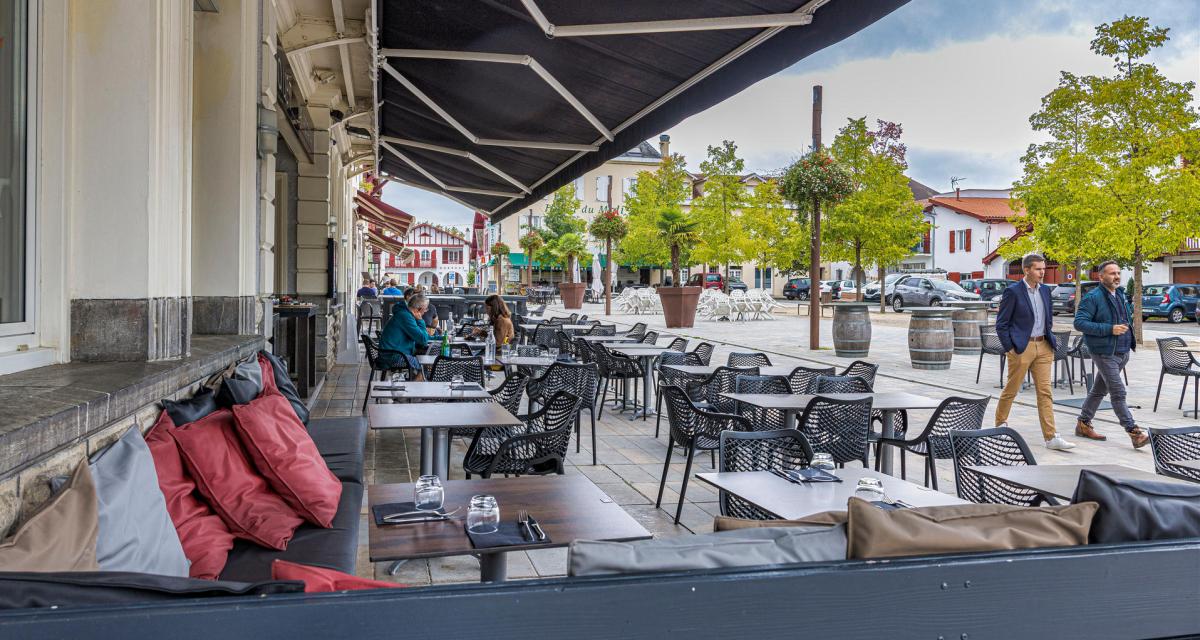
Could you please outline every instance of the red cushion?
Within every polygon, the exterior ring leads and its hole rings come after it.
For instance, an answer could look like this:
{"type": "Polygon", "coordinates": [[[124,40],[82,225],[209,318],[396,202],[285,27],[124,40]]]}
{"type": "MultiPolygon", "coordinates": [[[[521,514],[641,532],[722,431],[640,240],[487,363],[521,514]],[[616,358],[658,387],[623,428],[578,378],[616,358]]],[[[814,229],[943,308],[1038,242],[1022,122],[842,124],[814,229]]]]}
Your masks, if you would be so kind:
{"type": "Polygon", "coordinates": [[[295,530],[303,521],[255,470],[239,442],[232,412],[228,409],[221,409],[197,421],[176,429],[173,433],[185,463],[200,492],[235,536],[278,550],[285,549],[295,530]]]}
{"type": "Polygon", "coordinates": [[[400,584],[362,578],[331,569],[300,564],[277,559],[272,562],[272,580],[295,580],[305,582],[305,593],[328,592],[350,590],[360,590],[380,588],[396,588],[406,586],[400,584]]]}
{"type": "Polygon", "coordinates": [[[185,554],[191,564],[189,573],[192,578],[216,579],[226,564],[227,556],[234,543],[234,537],[222,520],[196,493],[196,485],[185,468],[177,445],[171,433],[176,429],[165,410],[145,438],[153,457],[159,486],[164,496],[168,512],[176,529],[185,554]]]}
{"type": "Polygon", "coordinates": [[[238,435],[255,467],[295,512],[310,523],[329,528],[337,511],[343,485],[325,463],[312,439],[285,397],[279,394],[263,395],[245,405],[234,405],[232,409],[236,422],[238,435]]]}
{"type": "Polygon", "coordinates": [[[275,379],[274,367],[264,354],[259,353],[257,357],[262,373],[262,379],[263,383],[260,397],[268,395],[282,395],[277,386],[275,379]]]}

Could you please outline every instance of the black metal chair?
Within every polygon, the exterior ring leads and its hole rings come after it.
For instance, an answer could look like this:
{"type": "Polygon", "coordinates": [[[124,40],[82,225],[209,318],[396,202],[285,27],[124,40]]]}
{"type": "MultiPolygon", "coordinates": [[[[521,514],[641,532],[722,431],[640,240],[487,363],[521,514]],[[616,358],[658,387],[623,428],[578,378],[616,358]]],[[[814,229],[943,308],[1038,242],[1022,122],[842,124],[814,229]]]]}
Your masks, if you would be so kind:
{"type": "Polygon", "coordinates": [[[515,350],[515,355],[518,357],[543,357],[547,356],[548,352],[547,348],[541,345],[533,344],[527,345],[518,345],[515,350]]]}
{"type": "Polygon", "coordinates": [[[577,324],[579,319],[579,313],[572,313],[568,315],[568,316],[564,324],[577,324]]]}
{"type": "Polygon", "coordinates": [[[646,344],[653,345],[658,341],[659,335],[656,331],[647,331],[642,337],[640,341],[641,344],[646,344]]]}
{"type": "Polygon", "coordinates": [[[361,334],[360,339],[364,347],[364,350],[370,370],[368,381],[367,389],[364,395],[361,411],[365,413],[370,397],[370,382],[375,379],[375,372],[379,373],[379,380],[386,380],[388,372],[395,371],[407,371],[407,367],[397,368],[391,368],[383,367],[380,363],[379,353],[380,351],[377,342],[367,334],[361,334]]]}
{"type": "Polygon", "coordinates": [[[560,354],[568,355],[575,357],[576,353],[575,352],[573,339],[571,335],[565,331],[560,330],[555,334],[558,342],[557,347],[559,350],[560,354]]]}
{"type": "Polygon", "coordinates": [[[382,310],[381,301],[377,299],[366,299],[359,301],[357,307],[357,333],[361,335],[365,333],[369,335],[372,330],[376,327],[382,328],[382,310]],[[366,332],[362,329],[366,325],[366,332]]]}
{"type": "Polygon", "coordinates": [[[879,365],[874,364],[863,361],[854,361],[839,374],[842,376],[855,376],[863,379],[873,388],[877,371],[878,371],[879,365]]]}
{"type": "Polygon", "coordinates": [[[1073,370],[1071,364],[1071,331],[1053,331],[1056,342],[1056,348],[1054,353],[1053,370],[1053,386],[1057,387],[1060,381],[1059,368],[1059,363],[1062,362],[1063,366],[1067,368],[1067,377],[1070,393],[1074,394],[1073,386],[1074,382],[1073,370]]]}
{"type": "Polygon", "coordinates": [[[1180,466],[1176,462],[1200,460],[1200,426],[1189,426],[1170,428],[1148,428],[1150,443],[1157,474],[1200,483],[1200,471],[1180,466]]]}
{"type": "Polygon", "coordinates": [[[524,423],[522,427],[496,427],[478,430],[464,457],[463,467],[467,480],[475,473],[486,479],[497,473],[507,476],[562,474],[572,426],[578,416],[579,398],[565,391],[559,391],[539,410],[527,416],[519,416],[524,423]]]}
{"type": "Polygon", "coordinates": [[[1079,376],[1078,381],[1086,388],[1087,381],[1086,378],[1087,373],[1086,369],[1086,365],[1090,358],[1090,351],[1087,346],[1086,341],[1083,335],[1078,335],[1073,337],[1068,355],[1071,360],[1071,371],[1073,377],[1075,370],[1074,361],[1079,360],[1079,376]]]}
{"type": "Polygon", "coordinates": [[[592,352],[599,367],[602,389],[598,416],[602,416],[603,405],[607,400],[608,386],[615,383],[614,402],[619,392],[621,396],[622,410],[626,409],[629,398],[625,397],[623,392],[624,382],[629,380],[632,391],[634,407],[636,408],[639,383],[645,373],[638,360],[612,352],[603,343],[591,343],[592,352]]]}
{"type": "MultiPolygon", "coordinates": [[[[597,364],[554,362],[542,376],[530,380],[527,390],[531,405],[540,404],[546,397],[552,397],[559,391],[567,391],[580,398],[580,411],[586,408],[590,415],[593,465],[597,464],[596,413],[596,403],[598,392],[599,374],[597,364]]],[[[577,436],[577,454],[580,450],[581,421],[577,415],[575,428],[577,436]]]]}
{"type": "Polygon", "coordinates": [[[536,308],[530,309],[528,315],[531,316],[542,317],[546,309],[547,305],[546,304],[542,304],[536,308]]]}
{"type": "Polygon", "coordinates": [[[525,392],[530,380],[527,376],[517,373],[510,376],[506,376],[501,385],[489,391],[492,400],[502,406],[513,415],[519,415],[522,397],[525,392]]]}
{"type": "Polygon", "coordinates": [[[685,352],[689,341],[685,338],[677,337],[670,342],[667,348],[678,352],[685,352]]]}
{"type": "Polygon", "coordinates": [[[689,398],[687,392],[677,386],[666,386],[663,390],[667,407],[670,436],[655,508],[660,508],[675,444],[687,449],[686,463],[674,523],[679,523],[695,451],[715,451],[720,448],[720,434],[726,430],[749,431],[750,427],[744,419],[739,416],[707,411],[699,408],[689,398]]]}
{"type": "Polygon", "coordinates": [[[715,349],[714,345],[706,342],[700,342],[692,352],[699,356],[703,365],[707,366],[711,363],[711,358],[715,349]]]}
{"type": "Polygon", "coordinates": [[[976,383],[978,383],[980,378],[983,359],[984,355],[995,355],[999,357],[999,366],[1000,384],[1004,385],[1004,372],[1006,363],[1007,351],[1003,346],[995,330],[994,325],[982,325],[980,334],[981,340],[981,349],[977,371],[977,376],[976,383]]]}
{"type": "Polygon", "coordinates": [[[615,336],[616,334],[615,325],[609,324],[610,325],[595,324],[587,331],[580,335],[599,336],[615,336]]]}
{"type": "Polygon", "coordinates": [[[560,330],[560,325],[554,324],[547,321],[538,325],[534,333],[533,343],[548,348],[558,348],[559,345],[557,335],[560,330]]]}
{"type": "Polygon", "coordinates": [[[1043,503],[1054,505],[1056,501],[1038,492],[971,470],[969,466],[1013,466],[1036,465],[1035,458],[1022,438],[1015,430],[1005,427],[968,430],[951,430],[948,435],[951,447],[954,468],[956,491],[959,498],[975,503],[986,503],[1022,506],[1036,506],[1043,503]]]}
{"type": "MultiPolygon", "coordinates": [[[[948,397],[941,401],[923,431],[911,440],[903,438],[879,438],[880,446],[897,446],[901,452],[901,469],[902,479],[906,479],[905,453],[909,452],[925,457],[925,486],[938,490],[935,459],[953,459],[953,451],[949,439],[949,431],[968,431],[981,429],[984,416],[990,397],[976,399],[959,397],[948,397]]],[[[876,470],[879,470],[880,456],[876,456],[876,470]]]]}
{"type": "Polygon", "coordinates": [[[727,366],[734,367],[765,367],[772,366],[769,357],[763,353],[734,352],[729,354],[727,361],[727,366]]]}
{"type": "MultiPolygon", "coordinates": [[[[742,432],[726,430],[720,433],[719,454],[721,472],[786,471],[804,468],[809,465],[813,455],[813,450],[805,437],[793,428],[768,431],[742,432]]],[[[724,516],[762,520],[771,520],[776,518],[745,500],[721,491],[719,495],[720,514],[724,516]]]]}
{"type": "Polygon", "coordinates": [[[748,375],[758,376],[760,372],[758,367],[739,367],[721,366],[716,369],[708,376],[695,383],[694,386],[698,387],[703,401],[702,408],[720,413],[737,414],[737,403],[721,394],[735,393],[737,376],[748,375]]]}
{"type": "MultiPolygon", "coordinates": [[[[735,393],[772,394],[791,394],[791,388],[786,377],[775,375],[740,375],[735,378],[735,393]]],[[[748,420],[752,428],[756,431],[771,431],[787,428],[786,414],[783,410],[758,407],[744,403],[738,402],[737,414],[748,420]]]]}
{"type": "Polygon", "coordinates": [[[641,322],[636,322],[629,331],[625,332],[625,336],[631,338],[636,338],[640,340],[644,335],[646,331],[647,325],[641,322]]]}
{"type": "Polygon", "coordinates": [[[833,367],[821,368],[811,368],[802,366],[798,366],[789,374],[788,379],[789,384],[792,393],[799,394],[805,394],[812,393],[815,389],[815,382],[818,376],[835,376],[835,370],[833,367]]]}
{"type": "Polygon", "coordinates": [[[853,461],[859,461],[867,467],[868,441],[872,411],[872,399],[868,397],[860,400],[841,400],[817,396],[811,399],[800,416],[797,425],[799,430],[808,440],[814,451],[830,454],[835,462],[840,465],[853,461]]]}
{"type": "Polygon", "coordinates": [[[439,356],[434,360],[429,380],[435,382],[450,382],[455,375],[462,376],[464,382],[483,384],[485,379],[482,356],[453,356],[449,357],[439,356]]]}
{"type": "MultiPolygon", "coordinates": [[[[662,415],[662,390],[665,386],[672,385],[687,389],[692,384],[704,378],[704,376],[686,373],[672,368],[666,365],[700,365],[700,358],[694,353],[664,352],[657,360],[655,366],[656,420],[655,438],[659,438],[662,415]]],[[[698,392],[696,397],[692,397],[692,401],[702,401],[698,392]]]]}
{"type": "Polygon", "coordinates": [[[1200,416],[1197,412],[1200,407],[1200,362],[1193,353],[1176,350],[1171,347],[1186,347],[1186,343],[1182,338],[1176,337],[1156,338],[1161,362],[1160,376],[1156,393],[1154,409],[1156,412],[1165,375],[1180,376],[1184,378],[1184,382],[1178,406],[1181,410],[1189,380],[1194,380],[1194,396],[1193,409],[1194,415],[1200,416]]]}
{"type": "Polygon", "coordinates": [[[844,393],[869,393],[873,391],[870,383],[863,378],[856,376],[834,375],[829,376],[821,375],[816,377],[811,387],[812,393],[821,394],[844,393]]]}

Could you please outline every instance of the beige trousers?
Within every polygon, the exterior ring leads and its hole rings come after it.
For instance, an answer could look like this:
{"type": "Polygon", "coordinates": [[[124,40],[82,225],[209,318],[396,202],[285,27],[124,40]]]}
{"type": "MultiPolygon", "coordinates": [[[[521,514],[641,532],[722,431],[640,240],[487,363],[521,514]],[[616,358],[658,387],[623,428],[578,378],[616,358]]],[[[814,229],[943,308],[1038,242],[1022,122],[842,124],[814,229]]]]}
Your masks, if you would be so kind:
{"type": "Polygon", "coordinates": [[[1007,353],[1008,378],[998,403],[995,415],[995,425],[1007,422],[1013,401],[1021,389],[1026,372],[1031,372],[1035,387],[1040,425],[1045,440],[1051,440],[1056,434],[1053,411],[1052,386],[1051,374],[1054,357],[1054,352],[1048,341],[1030,341],[1023,353],[1018,353],[1014,350],[1007,353]]]}

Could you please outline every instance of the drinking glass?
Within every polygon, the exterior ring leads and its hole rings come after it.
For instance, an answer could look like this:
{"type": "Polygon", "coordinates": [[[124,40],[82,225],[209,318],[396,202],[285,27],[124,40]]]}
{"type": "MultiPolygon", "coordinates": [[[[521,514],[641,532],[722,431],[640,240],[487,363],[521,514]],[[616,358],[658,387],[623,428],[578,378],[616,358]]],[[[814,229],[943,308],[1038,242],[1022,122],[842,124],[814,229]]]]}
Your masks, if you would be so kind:
{"type": "Polygon", "coordinates": [[[832,456],[830,453],[820,452],[815,453],[811,462],[810,467],[828,472],[833,473],[836,467],[832,456]]]}
{"type": "Polygon", "coordinates": [[[464,376],[456,374],[452,376],[450,384],[451,388],[455,388],[460,387],[464,385],[464,376]]]}
{"type": "Polygon", "coordinates": [[[476,495],[471,498],[467,518],[467,528],[470,533],[484,534],[496,532],[499,528],[500,516],[499,508],[495,497],[488,495],[476,495]]]}
{"type": "Polygon", "coordinates": [[[881,480],[871,477],[863,477],[858,480],[854,496],[870,502],[879,501],[885,501],[886,495],[881,480]]]}
{"type": "Polygon", "coordinates": [[[553,359],[557,359],[559,353],[559,349],[551,347],[552,348],[548,348],[548,354],[549,358],[553,359]]]}
{"type": "Polygon", "coordinates": [[[422,511],[434,511],[440,509],[444,502],[444,490],[440,478],[435,475],[422,475],[417,480],[414,491],[414,501],[416,509],[422,511]]]}

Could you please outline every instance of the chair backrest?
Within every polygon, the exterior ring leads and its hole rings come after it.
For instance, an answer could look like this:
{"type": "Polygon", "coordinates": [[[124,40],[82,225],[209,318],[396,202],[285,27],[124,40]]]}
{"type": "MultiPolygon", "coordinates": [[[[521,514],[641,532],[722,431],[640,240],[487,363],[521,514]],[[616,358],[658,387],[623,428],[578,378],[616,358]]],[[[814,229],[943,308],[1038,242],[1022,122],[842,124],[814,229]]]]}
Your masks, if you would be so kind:
{"type": "Polygon", "coordinates": [[[627,336],[632,337],[641,337],[645,333],[647,325],[641,322],[637,322],[626,334],[627,336]]]}
{"type": "Polygon", "coordinates": [[[854,361],[839,375],[846,376],[856,376],[864,379],[873,388],[877,371],[880,366],[863,361],[854,361]]]}
{"type": "Polygon", "coordinates": [[[1191,366],[1192,360],[1191,353],[1177,350],[1171,347],[1182,347],[1186,346],[1186,342],[1180,337],[1168,337],[1166,338],[1156,338],[1158,348],[1162,365],[1164,369],[1173,370],[1186,370],[1191,366]]]}
{"type": "MultiPolygon", "coordinates": [[[[793,428],[767,431],[742,432],[729,430],[721,432],[719,448],[720,472],[780,471],[791,470],[807,467],[812,459],[813,450],[804,436],[793,428]]],[[[740,498],[721,491],[720,496],[720,513],[725,516],[758,519],[771,519],[768,514],[740,498]]]]}
{"type": "Polygon", "coordinates": [[[710,364],[711,358],[715,348],[713,344],[705,342],[702,342],[697,345],[693,351],[695,353],[701,358],[702,364],[706,366],[710,364]]]}
{"type": "Polygon", "coordinates": [[[528,377],[520,373],[513,373],[512,375],[506,376],[503,383],[495,389],[489,391],[492,399],[514,415],[519,414],[521,399],[529,381],[528,377]]]}
{"type": "Polygon", "coordinates": [[[484,373],[482,357],[478,356],[470,356],[466,357],[456,356],[447,357],[439,356],[435,360],[430,376],[430,381],[439,382],[450,382],[455,375],[462,375],[464,382],[484,383],[484,373]]]}
{"type": "Polygon", "coordinates": [[[607,325],[599,324],[595,324],[583,335],[600,336],[616,336],[616,326],[612,324],[607,325]]]}
{"type": "Polygon", "coordinates": [[[963,431],[953,430],[949,434],[954,463],[956,491],[959,497],[970,502],[1033,506],[1044,500],[1039,493],[971,470],[967,466],[1002,466],[1035,465],[1036,461],[1022,437],[1015,431],[1006,427],[963,431]]]}
{"type": "Polygon", "coordinates": [[[655,344],[659,338],[659,334],[655,331],[647,331],[643,336],[640,342],[644,344],[655,344]]]}
{"type": "Polygon", "coordinates": [[[1071,350],[1071,331],[1052,331],[1056,341],[1056,347],[1054,355],[1054,360],[1064,360],[1068,358],[1071,350]]]}
{"type": "Polygon", "coordinates": [[[735,392],[737,377],[743,375],[759,375],[759,367],[738,367],[720,366],[705,379],[697,383],[703,390],[703,400],[716,412],[732,414],[736,413],[737,403],[720,395],[735,392]]]}
{"type": "Polygon", "coordinates": [[[832,367],[822,368],[811,368],[802,366],[798,366],[788,375],[788,380],[792,393],[801,394],[805,394],[812,393],[815,389],[815,385],[816,379],[820,376],[834,376],[836,370],[832,367]]]}
{"type": "Polygon", "coordinates": [[[734,352],[729,354],[727,361],[727,365],[733,367],[747,367],[751,366],[760,367],[764,367],[771,366],[771,362],[768,356],[764,353],[734,352]]]}
{"type": "Polygon", "coordinates": [[[555,334],[558,342],[557,347],[562,354],[574,354],[574,346],[572,336],[565,331],[559,331],[555,334]]]}
{"type": "Polygon", "coordinates": [[[994,355],[1001,355],[1007,353],[995,329],[995,325],[982,325],[980,334],[982,351],[987,354],[994,355]]]}
{"type": "Polygon", "coordinates": [[[872,410],[872,398],[868,397],[858,400],[841,400],[817,396],[811,399],[798,420],[798,428],[808,440],[814,452],[829,453],[835,462],[842,464],[860,460],[866,466],[868,440],[872,410]]]}
{"type": "Polygon", "coordinates": [[[557,348],[558,344],[557,334],[559,330],[557,324],[548,323],[539,324],[536,329],[534,337],[534,343],[548,348],[552,347],[557,348]]]}
{"type": "Polygon", "coordinates": [[[358,302],[357,314],[360,319],[377,319],[382,317],[382,306],[380,301],[376,299],[365,299],[358,302]]]}
{"type": "Polygon", "coordinates": [[[574,324],[584,324],[588,322],[588,315],[584,314],[579,317],[574,324]]]}
{"type": "Polygon", "coordinates": [[[539,357],[547,355],[547,348],[541,345],[533,344],[527,345],[516,345],[516,357],[539,357]]]}
{"type": "Polygon", "coordinates": [[[981,429],[987,406],[991,397],[978,398],[952,397],[943,399],[932,415],[923,432],[913,442],[928,441],[929,450],[934,457],[942,459],[953,458],[953,452],[949,439],[949,431],[969,431],[981,429]]]}
{"type": "MultiPolygon", "coordinates": [[[[738,375],[735,380],[735,393],[789,394],[791,389],[786,377],[772,375],[738,375]]],[[[786,413],[778,409],[771,409],[738,402],[738,414],[747,419],[755,431],[766,431],[786,428],[786,413]]]]}
{"type": "Polygon", "coordinates": [[[377,368],[377,361],[379,354],[379,348],[377,343],[367,334],[361,334],[360,337],[367,359],[369,365],[373,370],[377,368]]]}
{"type": "Polygon", "coordinates": [[[869,393],[873,391],[871,386],[865,379],[855,376],[836,376],[818,375],[811,387],[813,393],[869,393]]]}
{"type": "Polygon", "coordinates": [[[667,348],[676,351],[681,352],[685,352],[687,347],[688,341],[686,338],[678,337],[671,341],[667,348]]]}
{"type": "Polygon", "coordinates": [[[576,363],[554,362],[536,382],[539,396],[544,397],[552,396],[561,390],[569,392],[580,399],[580,406],[584,408],[593,407],[597,396],[599,374],[597,365],[593,363],[576,363]]]}
{"type": "Polygon", "coordinates": [[[1183,461],[1191,461],[1200,460],[1200,425],[1170,428],[1149,428],[1150,443],[1157,473],[1171,477],[1200,482],[1200,471],[1186,468],[1173,463],[1183,461]]]}

